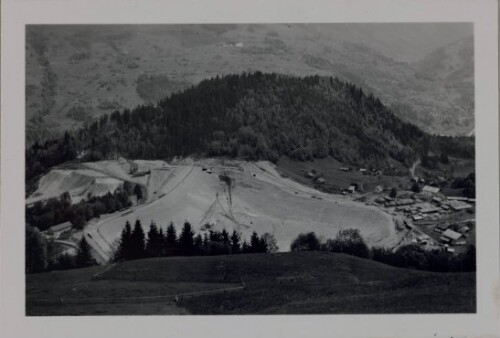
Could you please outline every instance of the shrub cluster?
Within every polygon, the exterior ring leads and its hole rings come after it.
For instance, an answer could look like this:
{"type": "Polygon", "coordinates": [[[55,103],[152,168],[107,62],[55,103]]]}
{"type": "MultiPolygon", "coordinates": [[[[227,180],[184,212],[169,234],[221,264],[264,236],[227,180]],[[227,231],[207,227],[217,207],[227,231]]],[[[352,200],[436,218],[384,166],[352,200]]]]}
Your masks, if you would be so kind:
{"type": "Polygon", "coordinates": [[[476,253],[475,246],[470,245],[465,253],[457,255],[451,255],[443,249],[426,250],[416,244],[412,244],[401,247],[394,252],[390,249],[377,247],[368,248],[358,229],[348,229],[344,230],[340,230],[335,238],[322,241],[312,232],[301,234],[291,243],[291,251],[324,251],[347,254],[363,258],[367,258],[390,265],[398,267],[441,272],[463,272],[476,270],[476,253]]]}
{"type": "Polygon", "coordinates": [[[54,241],[47,239],[41,234],[37,228],[26,226],[25,245],[25,267],[26,273],[33,273],[57,270],[61,270],[86,267],[98,264],[92,256],[90,248],[84,237],[80,240],[76,256],[73,256],[66,253],[60,254],[60,250],[58,250],[54,241]]]}

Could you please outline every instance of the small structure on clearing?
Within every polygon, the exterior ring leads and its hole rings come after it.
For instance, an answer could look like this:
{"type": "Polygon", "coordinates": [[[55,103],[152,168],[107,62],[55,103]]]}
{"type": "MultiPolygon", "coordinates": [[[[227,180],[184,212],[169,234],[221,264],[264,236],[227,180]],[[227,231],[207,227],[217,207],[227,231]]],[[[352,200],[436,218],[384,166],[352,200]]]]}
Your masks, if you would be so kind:
{"type": "Polygon", "coordinates": [[[133,161],[129,161],[130,168],[129,172],[131,175],[136,173],[137,172],[139,167],[137,163],[133,161]]]}
{"type": "Polygon", "coordinates": [[[316,182],[320,184],[323,184],[327,181],[322,177],[320,177],[316,179],[316,182]]]}
{"type": "Polygon", "coordinates": [[[314,173],[311,171],[307,171],[305,174],[306,177],[312,179],[315,177],[314,173]]]}
{"type": "Polygon", "coordinates": [[[347,188],[348,192],[353,193],[356,191],[356,187],[354,185],[350,185],[348,189],[347,188]]]}

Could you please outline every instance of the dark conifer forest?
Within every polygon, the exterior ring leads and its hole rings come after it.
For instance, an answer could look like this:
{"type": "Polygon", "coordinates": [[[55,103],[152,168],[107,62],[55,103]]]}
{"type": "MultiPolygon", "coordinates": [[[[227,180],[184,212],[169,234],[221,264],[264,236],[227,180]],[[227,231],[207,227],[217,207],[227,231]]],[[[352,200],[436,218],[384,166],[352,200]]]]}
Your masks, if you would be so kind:
{"type": "Polygon", "coordinates": [[[40,144],[36,143],[26,150],[26,176],[29,180],[47,171],[50,167],[69,161],[78,159],[88,161],[104,159],[119,155],[129,158],[160,159],[196,154],[210,156],[226,156],[252,160],[262,159],[275,162],[283,155],[299,160],[309,160],[330,156],[344,163],[369,167],[382,167],[395,160],[406,166],[423,155],[442,157],[452,156],[466,158],[474,158],[474,137],[449,137],[429,135],[417,127],[398,118],[376,97],[351,84],[334,77],[310,76],[305,78],[256,72],[252,74],[231,75],[204,80],[197,85],[163,99],[155,105],[139,106],[132,110],[116,111],[58,139],[40,144]]]}

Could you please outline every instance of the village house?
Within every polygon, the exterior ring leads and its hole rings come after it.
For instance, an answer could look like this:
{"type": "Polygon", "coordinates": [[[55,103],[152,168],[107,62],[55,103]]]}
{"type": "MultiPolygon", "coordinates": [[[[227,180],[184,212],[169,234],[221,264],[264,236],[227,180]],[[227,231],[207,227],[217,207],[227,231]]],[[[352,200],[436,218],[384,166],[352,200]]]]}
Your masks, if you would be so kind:
{"type": "Polygon", "coordinates": [[[72,224],[70,221],[66,221],[57,225],[55,225],[46,230],[47,234],[51,234],[55,237],[59,237],[64,231],[69,230],[72,228],[72,224]]]}
{"type": "Polygon", "coordinates": [[[450,223],[439,223],[436,228],[437,229],[441,231],[442,232],[447,230],[451,225],[450,223]]]}
{"type": "Polygon", "coordinates": [[[308,170],[310,171],[306,171],[304,175],[306,177],[310,179],[312,179],[316,176],[315,175],[312,171],[308,170]]]}
{"type": "Polygon", "coordinates": [[[469,204],[461,201],[455,200],[451,200],[453,201],[449,201],[448,204],[452,210],[456,212],[459,211],[466,210],[472,208],[472,205],[469,204]]]}
{"type": "Polygon", "coordinates": [[[447,199],[449,201],[461,201],[465,202],[469,199],[467,197],[455,196],[448,196],[447,199]]]}
{"type": "Polygon", "coordinates": [[[449,244],[453,244],[457,242],[456,241],[462,237],[462,234],[461,234],[450,229],[447,229],[443,234],[441,238],[441,241],[449,244]]]}
{"type": "Polygon", "coordinates": [[[424,193],[431,194],[435,194],[439,193],[440,189],[439,187],[435,187],[427,185],[426,185],[422,188],[422,192],[424,193]]]}
{"type": "Polygon", "coordinates": [[[420,212],[426,214],[435,213],[440,211],[440,208],[433,206],[427,206],[420,209],[420,212]]]}
{"type": "Polygon", "coordinates": [[[320,177],[316,179],[316,182],[320,184],[323,184],[327,181],[322,177],[320,177]]]}
{"type": "Polygon", "coordinates": [[[416,214],[417,215],[413,215],[412,218],[414,221],[418,221],[423,219],[424,217],[420,215],[416,214]]]}

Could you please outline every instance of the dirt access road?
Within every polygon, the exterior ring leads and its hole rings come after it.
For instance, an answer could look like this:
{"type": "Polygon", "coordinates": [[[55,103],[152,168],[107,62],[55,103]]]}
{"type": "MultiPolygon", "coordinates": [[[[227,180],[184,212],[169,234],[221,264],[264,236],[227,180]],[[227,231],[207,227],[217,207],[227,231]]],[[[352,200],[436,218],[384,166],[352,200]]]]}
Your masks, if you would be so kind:
{"type": "MultiPolygon", "coordinates": [[[[127,211],[113,214],[89,224],[84,231],[87,239],[103,261],[109,259],[111,248],[128,220],[132,225],[138,218],[147,232],[151,220],[163,228],[173,221],[179,233],[184,222],[189,221],[197,232],[201,231],[201,226],[206,223],[212,224],[214,230],[238,230],[247,241],[254,230],[260,234],[268,232],[274,235],[281,251],[288,251],[291,242],[298,234],[313,231],[326,238],[333,238],[340,229],[353,228],[359,229],[369,245],[391,246],[400,242],[391,216],[376,207],[353,201],[344,196],[330,195],[305,186],[280,175],[273,164],[266,162],[224,161],[213,159],[196,160],[186,159],[170,166],[171,170],[169,175],[164,175],[165,181],[157,180],[156,199],[127,211]],[[230,175],[232,182],[231,189],[218,178],[222,174],[230,175]]],[[[154,189],[150,183],[147,189],[154,189]]]]}

